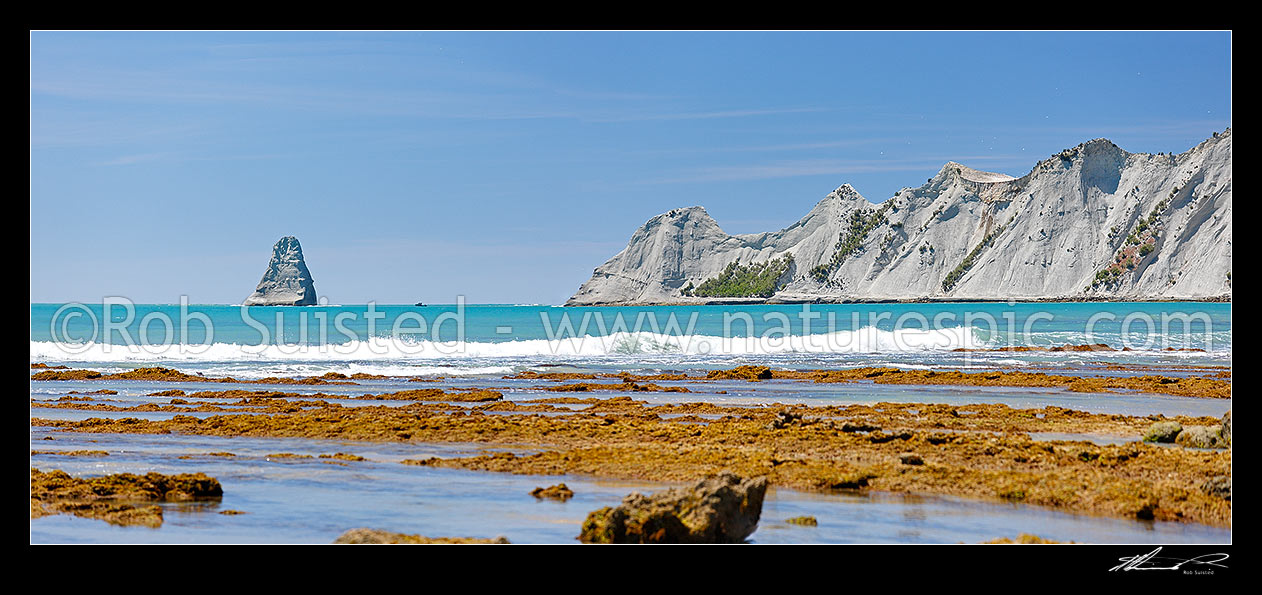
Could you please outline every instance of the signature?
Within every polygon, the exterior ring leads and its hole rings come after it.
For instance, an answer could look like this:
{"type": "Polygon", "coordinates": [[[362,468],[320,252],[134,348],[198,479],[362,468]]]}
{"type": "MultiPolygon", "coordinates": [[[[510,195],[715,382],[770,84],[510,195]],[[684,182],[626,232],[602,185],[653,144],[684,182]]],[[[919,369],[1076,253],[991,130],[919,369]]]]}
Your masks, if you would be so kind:
{"type": "Polygon", "coordinates": [[[1155,570],[1179,570],[1186,565],[1199,565],[1223,568],[1228,568],[1223,564],[1219,564],[1227,559],[1230,555],[1222,553],[1205,554],[1191,558],[1183,559],[1164,556],[1157,556],[1163,549],[1159,547],[1148,554],[1118,558],[1122,563],[1110,569],[1110,571],[1155,570]]]}

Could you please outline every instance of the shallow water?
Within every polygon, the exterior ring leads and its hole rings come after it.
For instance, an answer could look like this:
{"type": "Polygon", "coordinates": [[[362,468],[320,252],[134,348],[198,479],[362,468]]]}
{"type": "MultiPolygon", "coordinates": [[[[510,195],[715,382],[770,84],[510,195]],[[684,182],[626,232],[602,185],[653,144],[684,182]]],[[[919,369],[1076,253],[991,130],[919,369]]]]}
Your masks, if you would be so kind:
{"type": "MultiPolygon", "coordinates": [[[[164,504],[165,522],[159,529],[112,526],[104,522],[61,515],[31,520],[32,543],[329,543],[348,528],[367,527],[432,536],[506,537],[514,543],[574,543],[582,521],[591,510],[615,505],[631,491],[652,492],[675,484],[597,480],[573,476],[529,476],[400,465],[400,460],[472,455],[489,449],[482,445],[444,444],[390,444],[318,440],[203,437],[96,434],[76,435],[34,429],[31,443],[34,450],[107,450],[111,455],[99,458],[33,455],[32,466],[42,469],[60,468],[76,476],[155,471],[161,473],[204,472],[221,480],[225,493],[221,502],[164,504]],[[325,459],[268,459],[267,455],[283,452],[314,455],[350,452],[371,460],[332,465],[325,459]],[[530,489],[564,482],[576,492],[568,502],[539,501],[529,495],[530,489]],[[237,457],[176,457],[223,451],[235,453],[237,457]],[[227,508],[247,512],[241,515],[218,515],[227,508]]],[[[769,489],[759,527],[750,540],[756,543],[972,543],[1027,532],[1053,540],[1101,543],[1230,543],[1231,530],[1200,525],[1091,517],[1018,504],[884,493],[825,494],[769,489]],[[818,527],[793,526],[783,521],[803,514],[817,517],[818,527]]]]}

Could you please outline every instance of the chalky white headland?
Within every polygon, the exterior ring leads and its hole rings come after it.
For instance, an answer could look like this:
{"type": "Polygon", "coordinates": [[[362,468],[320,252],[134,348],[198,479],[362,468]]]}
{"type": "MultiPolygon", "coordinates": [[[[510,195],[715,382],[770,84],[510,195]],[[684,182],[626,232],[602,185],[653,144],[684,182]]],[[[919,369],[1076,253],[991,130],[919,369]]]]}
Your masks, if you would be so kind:
{"type": "Polygon", "coordinates": [[[626,248],[596,270],[566,305],[677,303],[732,301],[962,300],[977,299],[1118,300],[1231,299],[1231,132],[1228,128],[1180,155],[1129,153],[1105,139],[1092,140],[1047,158],[1021,178],[975,170],[951,161],[922,186],[904,189],[883,203],[872,204],[847,184],[829,194],[798,222],[780,231],[736,236],[725,233],[702,207],[679,208],[652,218],[635,232],[626,248]]]}

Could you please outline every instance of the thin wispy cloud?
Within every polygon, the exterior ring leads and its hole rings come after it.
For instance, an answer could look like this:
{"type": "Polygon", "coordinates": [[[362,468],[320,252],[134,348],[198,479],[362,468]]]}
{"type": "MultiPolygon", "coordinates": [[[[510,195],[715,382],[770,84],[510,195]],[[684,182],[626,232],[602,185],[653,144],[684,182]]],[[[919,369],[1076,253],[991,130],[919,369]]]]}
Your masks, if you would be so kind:
{"type": "Polygon", "coordinates": [[[588,118],[600,122],[672,121],[677,120],[701,120],[731,118],[740,118],[777,115],[828,112],[832,108],[808,107],[801,108],[740,109],[712,111],[685,111],[670,113],[651,113],[616,115],[588,118]]]}
{"type": "Polygon", "coordinates": [[[147,154],[127,155],[94,164],[100,166],[123,166],[160,160],[166,158],[168,155],[164,153],[149,153],[147,154]]]}
{"type": "Polygon", "coordinates": [[[760,145],[750,145],[740,146],[720,145],[661,148],[633,152],[638,155],[695,155],[711,153],[739,153],[812,151],[894,143],[899,139],[876,137],[865,137],[831,141],[760,145]]]}
{"type": "Polygon", "coordinates": [[[166,123],[149,120],[106,118],[77,114],[64,114],[54,116],[42,110],[32,114],[30,129],[30,143],[33,148],[60,147],[94,147],[136,143],[152,143],[192,137],[206,132],[204,126],[198,123],[166,123]]]}
{"type": "Polygon", "coordinates": [[[120,71],[62,78],[32,78],[30,86],[32,94],[94,102],[107,101],[147,104],[189,104],[250,106],[267,109],[302,110],[349,114],[468,120],[515,120],[566,119],[594,123],[620,123],[728,119],[825,112],[832,108],[808,107],[743,109],[694,111],[663,105],[658,110],[648,111],[643,108],[644,95],[629,94],[620,99],[627,106],[611,106],[608,96],[601,100],[602,93],[586,93],[570,90],[557,93],[550,89],[511,89],[496,88],[443,91],[424,89],[379,89],[232,81],[204,80],[157,72],[120,71]],[[571,105],[555,106],[557,95],[568,96],[571,105]]]}
{"type": "Polygon", "coordinates": [[[520,72],[484,68],[458,57],[441,45],[354,40],[284,40],[271,43],[229,43],[183,46],[182,51],[202,58],[174,69],[167,65],[125,68],[85,65],[52,69],[32,67],[30,90],[33,98],[49,97],[92,103],[187,106],[192,105],[230,106],[289,112],[297,110],[355,116],[387,116],[463,120],[573,120],[590,123],[621,123],[726,119],[820,112],[830,109],[818,107],[737,107],[719,110],[699,110],[682,104],[687,98],[620,88],[588,88],[520,72]],[[345,84],[379,70],[374,84],[345,84]],[[320,73],[317,77],[292,78],[295,72],[320,73]]]}

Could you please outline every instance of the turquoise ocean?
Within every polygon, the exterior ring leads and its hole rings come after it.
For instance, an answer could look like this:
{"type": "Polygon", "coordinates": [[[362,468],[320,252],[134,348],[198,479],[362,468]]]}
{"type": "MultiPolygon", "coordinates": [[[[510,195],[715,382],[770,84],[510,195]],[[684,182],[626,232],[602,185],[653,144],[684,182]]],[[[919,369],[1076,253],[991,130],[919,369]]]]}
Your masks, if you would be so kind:
{"type": "Polygon", "coordinates": [[[1041,366],[1050,363],[1072,367],[1079,361],[1158,364],[1231,365],[1231,303],[1171,302],[998,303],[749,305],[572,308],[544,305],[345,305],[300,307],[107,303],[31,304],[31,361],[114,369],[154,365],[242,377],[362,372],[391,375],[468,375],[501,374],[541,365],[624,370],[702,370],[751,363],[798,368],[882,365],[956,368],[1041,366]],[[1119,352],[991,352],[975,351],[1011,346],[1048,347],[1101,343],[1119,352]]]}

